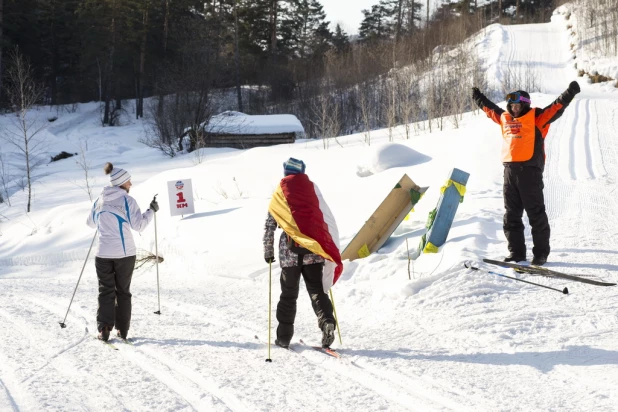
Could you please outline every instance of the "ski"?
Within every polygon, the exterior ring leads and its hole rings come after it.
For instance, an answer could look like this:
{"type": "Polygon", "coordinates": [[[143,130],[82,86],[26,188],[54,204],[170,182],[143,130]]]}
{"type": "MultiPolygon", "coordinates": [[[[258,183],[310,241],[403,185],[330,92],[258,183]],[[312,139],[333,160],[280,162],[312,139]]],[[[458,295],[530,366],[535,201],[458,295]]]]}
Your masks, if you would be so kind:
{"type": "Polygon", "coordinates": [[[100,339],[96,336],[94,336],[94,340],[95,339],[100,342],[104,344],[110,348],[110,349],[114,350],[118,350],[118,348],[114,345],[108,341],[103,341],[105,340],[100,339]]]}
{"type": "Polygon", "coordinates": [[[85,330],[92,338],[104,344],[113,350],[118,350],[118,348],[114,345],[108,341],[105,341],[99,338],[97,334],[91,334],[87,326],[85,329],[85,330]]]}
{"type": "Polygon", "coordinates": [[[539,275],[557,278],[579,282],[599,286],[614,286],[617,284],[595,280],[580,276],[567,274],[536,266],[530,266],[488,259],[483,259],[483,262],[506,268],[511,268],[517,271],[535,275],[539,275]]]}
{"type": "Polygon", "coordinates": [[[330,348],[324,348],[320,346],[316,346],[310,345],[306,343],[301,339],[300,338],[300,343],[305,346],[309,347],[315,350],[323,353],[335,358],[340,359],[342,355],[335,350],[330,348]]]}
{"type": "MultiPolygon", "coordinates": [[[[323,348],[319,346],[313,346],[306,343],[300,338],[299,343],[302,345],[333,357],[339,359],[341,358],[341,354],[335,350],[328,348],[323,348]]],[[[294,348],[295,343],[291,343],[288,348],[284,348],[273,343],[272,346],[292,352],[297,353],[295,354],[300,354],[298,350],[294,348]]],[[[256,335],[255,334],[254,338],[263,344],[267,344],[256,335]]]]}
{"type": "MultiPolygon", "coordinates": [[[[286,350],[293,352],[295,352],[292,347],[292,344],[287,348],[274,344],[276,343],[271,343],[271,346],[286,350]]],[[[254,338],[261,343],[265,345],[269,345],[267,344],[269,343],[261,339],[256,335],[254,335],[254,338]]]]}
{"type": "Polygon", "coordinates": [[[122,337],[118,331],[115,331],[117,332],[113,336],[122,342],[126,344],[128,344],[134,346],[134,343],[128,338],[126,339],[122,338],[122,337]]]}
{"type": "Polygon", "coordinates": [[[467,262],[464,262],[464,266],[469,269],[476,271],[479,271],[495,275],[520,282],[548,289],[560,292],[564,294],[569,294],[567,286],[562,290],[551,287],[544,285],[532,282],[522,279],[520,279],[492,271],[478,268],[473,266],[467,262]]]}

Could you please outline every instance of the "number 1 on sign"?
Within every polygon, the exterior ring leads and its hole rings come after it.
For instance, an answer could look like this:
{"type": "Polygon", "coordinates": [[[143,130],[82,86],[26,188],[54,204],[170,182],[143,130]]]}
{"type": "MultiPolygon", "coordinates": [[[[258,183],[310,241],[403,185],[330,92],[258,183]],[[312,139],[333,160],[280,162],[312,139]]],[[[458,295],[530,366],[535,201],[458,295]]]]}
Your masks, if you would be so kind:
{"type": "Polygon", "coordinates": [[[186,201],[183,196],[183,192],[179,192],[175,194],[179,197],[178,198],[177,203],[182,203],[186,202],[186,201]]]}

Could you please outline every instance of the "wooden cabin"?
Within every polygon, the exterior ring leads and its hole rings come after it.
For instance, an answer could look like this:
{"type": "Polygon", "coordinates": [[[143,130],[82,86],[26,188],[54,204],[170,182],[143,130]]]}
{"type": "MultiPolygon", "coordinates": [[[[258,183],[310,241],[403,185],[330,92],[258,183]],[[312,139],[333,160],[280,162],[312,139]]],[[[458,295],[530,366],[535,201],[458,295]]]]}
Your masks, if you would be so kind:
{"type": "Polygon", "coordinates": [[[304,138],[305,134],[303,126],[296,116],[287,114],[281,115],[248,115],[238,112],[227,111],[212,117],[204,128],[206,135],[205,147],[226,147],[242,149],[265,146],[293,143],[299,138],[304,138]]]}

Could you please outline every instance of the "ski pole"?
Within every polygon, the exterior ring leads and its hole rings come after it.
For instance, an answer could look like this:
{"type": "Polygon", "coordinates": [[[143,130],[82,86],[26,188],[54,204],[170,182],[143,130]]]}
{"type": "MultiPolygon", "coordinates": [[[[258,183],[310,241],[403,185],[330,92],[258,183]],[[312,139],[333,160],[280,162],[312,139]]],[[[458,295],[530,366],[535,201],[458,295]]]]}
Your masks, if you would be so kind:
{"type": "Polygon", "coordinates": [[[70,303],[63,321],[59,323],[61,328],[66,328],[65,320],[66,322],[66,320],[75,295],[86,265],[89,256],[97,234],[98,233],[98,229],[97,229],[94,234],[93,238],[81,271],[76,285],[71,299],[70,303]]]}
{"type": "Polygon", "coordinates": [[[339,338],[340,344],[342,344],[342,342],[339,324],[335,306],[334,297],[333,298],[332,287],[329,291],[331,300],[332,301],[334,314],[336,324],[339,338]]]}
{"type": "Polygon", "coordinates": [[[271,279],[272,275],[272,262],[273,261],[269,262],[269,291],[268,314],[268,356],[266,360],[264,361],[268,362],[272,362],[271,355],[270,356],[271,346],[271,305],[272,283],[271,279]]]}
{"type": "MultiPolygon", "coordinates": [[[[159,264],[158,248],[157,229],[157,225],[156,212],[154,212],[154,216],[155,236],[155,246],[156,262],[157,284],[158,309],[158,311],[153,312],[158,315],[162,314],[161,313],[160,306],[160,299],[159,276],[159,269],[158,262],[159,264]]],[[[158,194],[153,197],[153,202],[155,201],[158,194]]]]}
{"type": "Polygon", "coordinates": [[[474,267],[466,262],[464,264],[465,268],[471,269],[477,271],[483,271],[491,274],[521,282],[541,287],[560,292],[564,294],[569,294],[567,286],[562,290],[554,288],[544,285],[512,277],[495,272],[474,267]]]}

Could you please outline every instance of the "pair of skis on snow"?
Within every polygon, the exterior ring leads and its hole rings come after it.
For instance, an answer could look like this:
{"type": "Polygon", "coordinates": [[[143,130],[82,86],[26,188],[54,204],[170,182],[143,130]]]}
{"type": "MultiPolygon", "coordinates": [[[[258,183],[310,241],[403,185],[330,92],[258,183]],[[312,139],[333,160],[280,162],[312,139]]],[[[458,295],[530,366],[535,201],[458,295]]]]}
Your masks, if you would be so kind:
{"type": "MultiPolygon", "coordinates": [[[[110,342],[113,338],[109,337],[111,338],[107,341],[98,338],[98,336],[94,336],[95,339],[100,342],[104,344],[113,350],[119,350],[117,346],[110,342]]],[[[126,339],[118,338],[121,342],[132,346],[135,345],[130,340],[126,339]]]]}
{"type": "MultiPolygon", "coordinates": [[[[310,345],[306,343],[300,338],[299,343],[303,346],[312,349],[325,354],[332,357],[339,359],[341,358],[341,354],[335,350],[330,348],[324,348],[320,346],[316,346],[310,345]]],[[[294,348],[294,347],[290,345],[287,350],[298,353],[294,348]]],[[[255,334],[255,339],[263,343],[259,337],[255,334]]],[[[282,347],[280,348],[286,349],[282,347]]]]}
{"type": "MultiPolygon", "coordinates": [[[[488,259],[483,259],[483,262],[501,267],[514,269],[517,273],[523,273],[573,281],[598,286],[615,286],[616,284],[593,279],[588,276],[567,274],[538,266],[529,265],[525,265],[488,259]]],[[[566,287],[562,290],[556,289],[548,286],[535,283],[521,279],[515,278],[488,270],[483,270],[489,273],[503,277],[557,291],[568,295],[568,290],[566,287]]],[[[474,270],[482,270],[477,267],[472,266],[469,262],[465,262],[464,267],[474,270]]]]}

